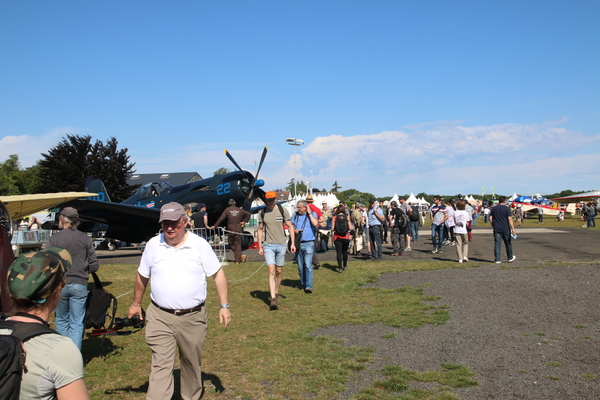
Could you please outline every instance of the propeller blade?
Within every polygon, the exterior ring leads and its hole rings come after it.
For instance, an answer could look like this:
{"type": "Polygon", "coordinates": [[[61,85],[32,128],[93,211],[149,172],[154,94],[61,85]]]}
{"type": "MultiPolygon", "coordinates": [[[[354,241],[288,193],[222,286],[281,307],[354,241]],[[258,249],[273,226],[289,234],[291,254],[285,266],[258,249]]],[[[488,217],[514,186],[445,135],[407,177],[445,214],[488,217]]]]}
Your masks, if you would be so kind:
{"type": "Polygon", "coordinates": [[[239,169],[237,170],[243,171],[242,169],[231,155],[226,149],[224,151],[226,156],[230,159],[230,161],[239,169]]]}
{"type": "Polygon", "coordinates": [[[255,179],[258,179],[258,176],[261,168],[265,159],[268,149],[269,148],[265,146],[263,151],[259,165],[255,176],[255,179]]]}

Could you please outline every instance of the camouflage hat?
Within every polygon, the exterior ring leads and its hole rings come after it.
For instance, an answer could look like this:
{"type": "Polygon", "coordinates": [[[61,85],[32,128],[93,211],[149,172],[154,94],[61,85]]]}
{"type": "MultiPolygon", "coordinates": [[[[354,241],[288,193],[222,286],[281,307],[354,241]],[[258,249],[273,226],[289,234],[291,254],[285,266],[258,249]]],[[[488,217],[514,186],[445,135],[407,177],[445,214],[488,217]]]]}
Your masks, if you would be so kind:
{"type": "Polygon", "coordinates": [[[42,251],[32,252],[21,254],[10,266],[8,270],[8,284],[11,297],[33,301],[39,303],[44,303],[51,294],[62,281],[65,274],[70,268],[72,260],[70,253],[66,250],[55,246],[51,246],[42,251]]]}

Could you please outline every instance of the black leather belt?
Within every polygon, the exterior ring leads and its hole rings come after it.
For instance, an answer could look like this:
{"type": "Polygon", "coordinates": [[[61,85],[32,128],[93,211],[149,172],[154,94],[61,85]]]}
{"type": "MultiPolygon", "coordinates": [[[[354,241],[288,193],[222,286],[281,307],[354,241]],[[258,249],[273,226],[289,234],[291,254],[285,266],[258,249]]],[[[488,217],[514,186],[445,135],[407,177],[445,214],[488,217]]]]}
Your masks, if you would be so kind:
{"type": "Polygon", "coordinates": [[[199,305],[193,308],[189,309],[170,309],[162,307],[159,306],[155,301],[151,300],[151,303],[155,306],[161,310],[169,313],[178,316],[184,315],[189,313],[201,310],[202,308],[205,304],[205,302],[203,302],[199,305]]]}

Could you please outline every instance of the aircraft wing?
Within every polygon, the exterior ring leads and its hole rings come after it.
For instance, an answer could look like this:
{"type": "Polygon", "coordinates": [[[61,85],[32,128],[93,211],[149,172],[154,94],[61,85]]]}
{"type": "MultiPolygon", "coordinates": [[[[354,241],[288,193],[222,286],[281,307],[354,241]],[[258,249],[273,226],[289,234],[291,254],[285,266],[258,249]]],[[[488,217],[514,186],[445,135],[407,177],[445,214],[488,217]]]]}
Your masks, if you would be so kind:
{"type": "Polygon", "coordinates": [[[95,193],[81,192],[61,192],[59,193],[31,194],[24,195],[0,196],[0,201],[6,204],[6,207],[13,220],[44,210],[55,207],[70,200],[85,197],[95,196],[95,193]]]}
{"type": "Polygon", "coordinates": [[[583,193],[573,195],[564,197],[556,198],[551,199],[551,201],[561,204],[565,204],[590,201],[595,198],[600,198],[600,190],[594,191],[583,193]]]}
{"type": "Polygon", "coordinates": [[[122,240],[128,242],[139,243],[148,240],[157,234],[160,230],[159,219],[160,208],[149,208],[119,203],[113,203],[94,200],[81,199],[69,201],[63,205],[73,207],[78,210],[80,218],[109,226],[106,232],[106,237],[122,240]]]}

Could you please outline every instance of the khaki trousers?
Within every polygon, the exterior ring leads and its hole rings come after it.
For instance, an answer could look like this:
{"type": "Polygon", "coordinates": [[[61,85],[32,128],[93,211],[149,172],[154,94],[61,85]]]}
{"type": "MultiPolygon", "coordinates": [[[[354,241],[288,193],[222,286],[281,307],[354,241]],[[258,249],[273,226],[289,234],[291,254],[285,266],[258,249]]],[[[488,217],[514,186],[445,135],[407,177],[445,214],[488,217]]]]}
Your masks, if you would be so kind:
{"type": "Polygon", "coordinates": [[[171,399],[174,391],[174,380],[173,373],[177,347],[179,351],[179,356],[181,367],[180,373],[181,379],[180,390],[182,400],[199,400],[202,394],[201,363],[201,356],[206,334],[207,311],[205,305],[201,310],[180,316],[177,316],[161,310],[152,304],[147,309],[146,341],[152,352],[152,363],[146,400],[160,400],[171,399]]]}
{"type": "Polygon", "coordinates": [[[459,261],[465,259],[463,258],[468,258],[468,239],[467,234],[456,234],[457,243],[456,246],[457,253],[459,261]]]}

